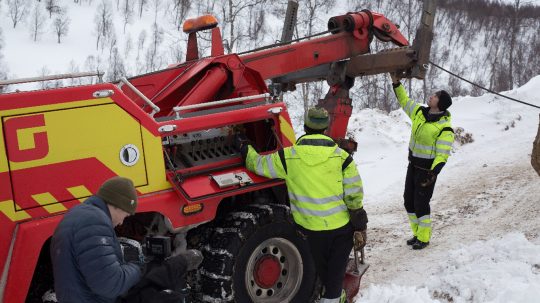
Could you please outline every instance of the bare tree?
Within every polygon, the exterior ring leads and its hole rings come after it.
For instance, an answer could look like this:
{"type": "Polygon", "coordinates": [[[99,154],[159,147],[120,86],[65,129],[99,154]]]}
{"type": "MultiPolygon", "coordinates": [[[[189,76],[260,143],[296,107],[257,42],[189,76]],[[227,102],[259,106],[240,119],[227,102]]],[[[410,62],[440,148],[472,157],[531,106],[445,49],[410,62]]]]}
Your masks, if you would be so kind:
{"type": "Polygon", "coordinates": [[[514,85],[514,58],[515,54],[514,53],[516,48],[516,38],[519,33],[521,24],[520,11],[520,0],[514,0],[514,14],[511,18],[510,39],[510,44],[508,54],[509,58],[508,81],[508,89],[513,89],[514,85]]]}
{"type": "Polygon", "coordinates": [[[111,59],[112,58],[114,49],[117,48],[118,41],[117,38],[115,31],[112,31],[110,36],[108,40],[109,54],[109,59],[111,59]]]}
{"type": "Polygon", "coordinates": [[[169,44],[168,49],[169,58],[169,62],[182,62],[185,58],[184,50],[183,45],[183,41],[179,38],[177,38],[169,44]]]}
{"type": "Polygon", "coordinates": [[[124,0],[124,2],[120,10],[123,18],[123,30],[124,34],[126,30],[126,25],[131,22],[133,15],[133,8],[130,2],[130,0],[124,0]]]}
{"type": "Polygon", "coordinates": [[[180,31],[182,27],[182,24],[185,19],[187,14],[191,8],[191,4],[192,4],[190,0],[172,0],[173,7],[172,11],[173,19],[173,23],[177,25],[176,26],[177,30],[180,31]]]}
{"type": "Polygon", "coordinates": [[[161,5],[161,0],[153,0],[152,4],[154,13],[154,23],[157,23],[158,15],[161,5]]]}
{"type": "Polygon", "coordinates": [[[66,36],[69,30],[70,19],[67,14],[67,8],[61,8],[58,12],[53,22],[53,28],[55,33],[57,37],[57,42],[61,44],[61,37],[66,36]]]}
{"type": "Polygon", "coordinates": [[[124,46],[124,58],[129,58],[130,55],[132,50],[133,50],[133,43],[132,36],[128,33],[125,39],[124,46]]]}
{"type": "MultiPolygon", "coordinates": [[[[93,71],[99,74],[103,71],[102,70],[100,66],[100,60],[98,56],[97,60],[93,55],[91,55],[86,58],[84,65],[86,71],[93,71]]],[[[86,84],[92,84],[96,83],[94,77],[90,78],[87,79],[88,83],[86,84]]]]}
{"type": "MultiPolygon", "coordinates": [[[[306,36],[310,36],[315,32],[325,29],[326,23],[322,20],[321,15],[326,12],[335,5],[335,0],[307,0],[305,1],[299,2],[298,21],[298,25],[296,28],[296,35],[299,37],[306,36]]],[[[308,108],[313,105],[322,95],[322,87],[320,83],[303,83],[301,86],[301,95],[304,106],[304,112],[307,112],[308,108]]]]}
{"type": "Polygon", "coordinates": [[[43,18],[44,14],[40,3],[36,3],[31,13],[31,17],[30,24],[31,35],[35,43],[37,41],[43,32],[43,29],[46,22],[46,18],[43,18]]]}
{"type": "MultiPolygon", "coordinates": [[[[69,73],[73,74],[78,73],[80,72],[78,64],[73,60],[71,60],[68,67],[69,73]]],[[[73,86],[82,84],[83,80],[83,78],[70,78],[69,80],[69,84],[67,85],[73,86]]]]}
{"type": "Polygon", "coordinates": [[[245,26],[244,21],[249,18],[249,9],[263,9],[263,5],[268,1],[264,0],[222,0],[218,3],[221,14],[221,19],[223,23],[223,33],[225,40],[225,45],[226,52],[231,53],[238,50],[237,48],[238,42],[243,42],[239,45],[247,45],[246,41],[249,41],[249,33],[245,26]]]}
{"type": "Polygon", "coordinates": [[[19,22],[23,20],[26,15],[28,9],[27,7],[27,3],[29,3],[25,0],[8,0],[7,5],[8,3],[8,13],[13,23],[13,28],[16,28],[16,26],[19,22]]]}
{"type": "MultiPolygon", "coordinates": [[[[265,11],[262,7],[254,6],[249,7],[248,23],[248,27],[249,39],[253,41],[259,41],[264,38],[265,34],[264,26],[265,22],[265,11]]],[[[259,43],[256,44],[259,45],[259,43]]]]}
{"type": "Polygon", "coordinates": [[[113,30],[112,10],[110,2],[106,0],[102,0],[97,9],[95,15],[94,20],[96,35],[96,49],[99,48],[100,43],[106,40],[110,37],[113,30]]]}
{"type": "MultiPolygon", "coordinates": [[[[39,75],[40,77],[44,77],[50,75],[51,73],[50,69],[46,66],[44,65],[39,71],[39,75]]],[[[52,87],[53,86],[53,82],[51,81],[41,81],[40,84],[40,88],[43,89],[47,89],[52,87]]]]}
{"type": "MultiPolygon", "coordinates": [[[[146,30],[143,29],[139,34],[139,36],[137,42],[137,51],[136,62],[140,62],[140,58],[141,52],[143,49],[144,51],[147,34],[146,30]]],[[[141,72],[142,70],[142,65],[138,65],[137,72],[141,72]]]]}
{"type": "Polygon", "coordinates": [[[148,0],[138,0],[139,2],[139,16],[141,19],[143,11],[145,6],[146,5],[148,0]]]}
{"type": "Polygon", "coordinates": [[[145,54],[146,70],[147,72],[154,71],[161,67],[162,63],[162,58],[160,54],[159,55],[159,50],[160,46],[163,41],[163,29],[159,27],[157,23],[154,23],[152,27],[152,32],[150,44],[145,54]]]}
{"type": "Polygon", "coordinates": [[[123,60],[119,54],[118,49],[114,47],[110,57],[109,60],[109,68],[107,72],[107,80],[110,81],[118,80],[121,77],[126,75],[126,71],[125,66],[123,60]]]}
{"type": "Polygon", "coordinates": [[[46,0],[45,3],[45,7],[46,9],[49,13],[49,17],[52,18],[52,16],[54,13],[58,13],[61,9],[60,5],[59,4],[59,0],[46,0]]]}

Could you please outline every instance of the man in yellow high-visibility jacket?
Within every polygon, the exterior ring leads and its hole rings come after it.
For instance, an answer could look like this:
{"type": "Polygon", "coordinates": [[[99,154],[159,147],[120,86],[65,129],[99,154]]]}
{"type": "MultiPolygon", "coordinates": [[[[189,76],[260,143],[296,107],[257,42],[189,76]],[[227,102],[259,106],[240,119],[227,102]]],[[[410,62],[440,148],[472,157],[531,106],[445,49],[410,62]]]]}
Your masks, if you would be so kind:
{"type": "Polygon", "coordinates": [[[321,296],[321,303],[340,303],[346,300],[342,287],[349,255],[353,246],[353,233],[357,231],[365,234],[367,226],[367,215],[363,208],[363,193],[362,182],[352,158],[347,152],[338,147],[332,139],[323,134],[329,125],[329,119],[327,111],[321,108],[310,108],[305,118],[304,127],[306,134],[298,139],[294,145],[267,155],[259,155],[251,145],[245,145],[240,147],[248,169],[259,175],[271,178],[280,178],[286,180],[292,215],[299,229],[307,238],[323,286],[324,292],[321,296]]]}
{"type": "Polygon", "coordinates": [[[449,94],[443,90],[436,92],[428,101],[428,107],[424,107],[409,98],[399,78],[394,74],[390,74],[392,79],[394,91],[401,107],[412,120],[412,131],[409,146],[409,164],[406,178],[404,196],[404,203],[408,216],[413,235],[413,237],[405,242],[416,250],[425,248],[429,243],[432,231],[430,214],[431,212],[429,203],[433,193],[437,176],[447,161],[451,151],[454,138],[454,134],[451,124],[451,116],[448,107],[453,103],[449,94]]]}

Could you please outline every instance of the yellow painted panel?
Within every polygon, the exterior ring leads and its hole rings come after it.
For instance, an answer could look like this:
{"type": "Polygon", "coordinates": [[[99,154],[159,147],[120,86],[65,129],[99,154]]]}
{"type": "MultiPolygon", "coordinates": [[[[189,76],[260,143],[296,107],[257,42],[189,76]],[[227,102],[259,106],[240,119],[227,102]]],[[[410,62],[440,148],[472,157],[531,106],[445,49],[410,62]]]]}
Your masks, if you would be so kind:
{"type": "MultiPolygon", "coordinates": [[[[24,162],[10,162],[11,169],[16,170],[92,157],[96,158],[116,174],[132,179],[141,193],[148,193],[163,190],[170,189],[171,185],[166,179],[161,137],[155,136],[139,124],[140,123],[108,98],[88,100],[59,105],[35,107],[27,109],[0,112],[2,116],[27,114],[32,115],[44,114],[45,126],[20,130],[18,131],[19,145],[21,149],[33,148],[34,144],[34,133],[46,131],[47,135],[49,150],[48,154],[42,159],[24,162]],[[137,163],[132,166],[125,166],[120,160],[120,149],[127,144],[134,144],[139,151],[140,157],[137,163]]],[[[8,170],[4,142],[0,142],[0,173],[8,170]]],[[[76,197],[83,197],[91,195],[86,187],[75,187],[68,189],[76,197]]]]}
{"type": "MultiPolygon", "coordinates": [[[[0,111],[0,117],[4,118],[8,116],[21,115],[38,112],[49,111],[58,109],[69,108],[84,106],[89,106],[94,105],[105,104],[113,101],[109,98],[101,98],[99,99],[95,99],[83,100],[66,103],[62,103],[51,105],[40,106],[24,108],[20,108],[11,110],[0,111]]],[[[8,171],[8,167],[6,151],[4,139],[3,135],[0,135],[0,173],[8,171]]],[[[3,123],[0,123],[0,134],[3,134],[3,123]]],[[[44,128],[35,128],[40,130],[44,128]]],[[[34,129],[31,130],[34,132],[34,129]]],[[[33,141],[32,144],[33,147],[33,141]]]]}
{"type": "Polygon", "coordinates": [[[142,131],[145,151],[144,149],[148,180],[148,186],[136,188],[143,194],[163,190],[170,189],[171,185],[166,178],[165,165],[161,137],[155,136],[147,130],[143,128],[142,131]]]}
{"type": "Polygon", "coordinates": [[[116,174],[132,179],[136,185],[146,184],[146,179],[144,158],[140,124],[127,113],[115,104],[84,107],[38,113],[33,115],[44,115],[45,127],[40,127],[46,131],[48,140],[49,152],[44,158],[38,160],[22,162],[16,162],[10,161],[11,170],[15,170],[87,158],[96,158],[116,174]],[[120,160],[120,150],[127,144],[134,144],[139,151],[140,159],[132,166],[126,166],[120,160]]]}

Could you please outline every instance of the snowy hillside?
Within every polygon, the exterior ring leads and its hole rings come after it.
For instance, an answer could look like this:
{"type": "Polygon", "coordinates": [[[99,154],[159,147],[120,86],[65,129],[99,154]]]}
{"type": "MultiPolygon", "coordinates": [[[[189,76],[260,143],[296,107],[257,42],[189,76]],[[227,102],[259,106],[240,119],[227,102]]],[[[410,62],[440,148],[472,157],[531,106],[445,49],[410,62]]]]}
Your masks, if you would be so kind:
{"type": "MultiPolygon", "coordinates": [[[[540,179],[530,165],[530,155],[539,120],[540,111],[490,95],[455,98],[451,111],[454,128],[461,127],[473,136],[474,142],[463,145],[455,144],[453,153],[439,178],[431,204],[434,229],[431,245],[424,251],[413,251],[404,242],[410,235],[402,195],[407,163],[407,149],[410,124],[407,117],[399,110],[388,115],[374,110],[363,110],[351,118],[352,124],[349,130],[355,135],[360,147],[355,158],[364,181],[365,207],[369,215],[367,260],[371,265],[363,280],[362,295],[355,302],[538,302],[540,295],[540,222],[537,218],[540,211],[540,179]]],[[[504,94],[540,105],[536,92],[540,89],[540,75],[522,87],[504,94]]]]}
{"type": "MultiPolygon", "coordinates": [[[[183,20],[210,12],[217,17],[221,28],[226,52],[240,52],[276,42],[280,39],[287,0],[229,0],[209,1],[165,0],[0,0],[0,78],[19,78],[82,71],[98,71],[105,74],[105,80],[115,80],[124,75],[130,76],[153,71],[184,60],[187,35],[180,30],[183,20]],[[14,3],[18,5],[19,19],[15,22],[14,3]],[[63,25],[60,37],[57,25],[63,25]]],[[[477,11],[454,9],[450,6],[462,0],[439,2],[431,60],[483,85],[499,90],[521,85],[540,72],[540,57],[536,56],[540,48],[540,39],[536,31],[540,24],[540,8],[531,9],[533,5],[538,5],[540,1],[498,0],[478,0],[474,2],[507,3],[507,7],[499,8],[501,13],[490,16],[491,10],[477,11]],[[512,6],[522,7],[520,12],[513,15],[512,6]],[[528,16],[519,17],[524,11],[532,11],[528,16]],[[508,46],[509,41],[516,42],[508,46]]],[[[401,27],[401,32],[412,42],[420,17],[421,1],[413,0],[378,1],[364,0],[299,0],[298,26],[293,37],[302,37],[324,31],[329,17],[363,9],[367,9],[382,13],[401,27]]],[[[358,78],[352,93],[358,105],[356,109],[368,107],[391,110],[386,103],[389,83],[385,76],[358,78]]],[[[433,67],[426,80],[413,82],[415,97],[425,96],[438,87],[446,87],[453,95],[470,94],[479,95],[479,91],[433,67]]],[[[292,96],[294,100],[313,104],[327,91],[321,82],[300,86],[292,96]]],[[[201,55],[208,55],[208,34],[200,34],[201,55]]],[[[389,43],[374,42],[371,47],[374,52],[394,46],[389,43]]],[[[76,84],[80,81],[66,80],[63,85],[76,84]]],[[[60,84],[48,83],[38,88],[60,84]]],[[[82,79],[82,83],[88,83],[89,79],[82,79]]],[[[17,89],[13,86],[7,90],[17,89]]]]}

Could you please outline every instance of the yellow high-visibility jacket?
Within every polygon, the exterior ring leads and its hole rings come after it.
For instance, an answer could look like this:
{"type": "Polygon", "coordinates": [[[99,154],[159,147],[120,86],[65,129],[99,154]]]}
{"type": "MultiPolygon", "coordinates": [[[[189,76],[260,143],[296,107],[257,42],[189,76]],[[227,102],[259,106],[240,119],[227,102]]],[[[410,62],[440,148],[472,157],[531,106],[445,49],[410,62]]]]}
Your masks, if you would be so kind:
{"type": "Polygon", "coordinates": [[[246,167],[251,171],[261,176],[284,179],[288,189],[292,215],[296,223],[307,229],[316,231],[337,229],[347,224],[350,219],[348,209],[357,209],[362,208],[363,192],[362,181],[352,158],[348,153],[340,148],[331,138],[324,135],[316,134],[302,136],[294,145],[273,153],[265,155],[258,154],[253,147],[249,146],[246,161],[246,167]]]}
{"type": "Polygon", "coordinates": [[[454,133],[451,127],[451,116],[448,110],[438,119],[434,121],[427,121],[423,111],[428,109],[423,107],[418,103],[410,99],[402,84],[393,89],[401,106],[405,112],[412,120],[412,129],[409,146],[410,153],[415,163],[432,170],[438,165],[442,166],[446,163],[451,153],[452,147],[454,140],[454,133]]]}

